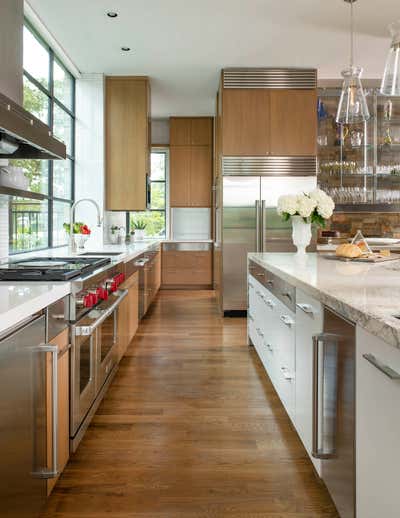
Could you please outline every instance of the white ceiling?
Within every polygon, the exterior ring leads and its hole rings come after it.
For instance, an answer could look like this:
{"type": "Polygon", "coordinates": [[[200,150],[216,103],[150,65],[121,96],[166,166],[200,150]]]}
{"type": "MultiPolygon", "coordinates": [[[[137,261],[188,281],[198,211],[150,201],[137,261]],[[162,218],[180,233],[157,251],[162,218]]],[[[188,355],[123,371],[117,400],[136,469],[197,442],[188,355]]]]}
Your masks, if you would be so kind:
{"type": "MultiPolygon", "coordinates": [[[[204,115],[213,113],[220,68],[232,66],[308,66],[319,68],[319,78],[336,78],[348,63],[348,47],[349,5],[339,0],[225,0],[29,0],[30,4],[65,50],[81,72],[115,74],[147,75],[151,77],[153,118],[174,115],[204,115]],[[120,13],[117,19],[109,19],[105,13],[110,10],[120,13]],[[126,45],[133,49],[129,54],[121,52],[120,47],[126,45]]],[[[377,78],[381,76],[390,40],[387,29],[389,23],[400,18],[400,4],[398,0],[360,0],[355,4],[356,26],[356,63],[364,67],[364,77],[377,78]]]]}

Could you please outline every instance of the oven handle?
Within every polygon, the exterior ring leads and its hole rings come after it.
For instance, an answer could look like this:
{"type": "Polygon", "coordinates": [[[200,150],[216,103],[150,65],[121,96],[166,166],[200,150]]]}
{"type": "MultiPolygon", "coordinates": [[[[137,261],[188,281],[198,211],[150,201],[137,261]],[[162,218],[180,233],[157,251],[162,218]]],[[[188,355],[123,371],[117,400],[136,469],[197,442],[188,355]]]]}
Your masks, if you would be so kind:
{"type": "Polygon", "coordinates": [[[116,310],[123,300],[128,294],[128,289],[118,290],[118,299],[111,305],[106,309],[101,312],[101,316],[92,324],[87,326],[75,326],[75,334],[78,336],[88,336],[92,334],[95,330],[98,327],[116,310]]]}

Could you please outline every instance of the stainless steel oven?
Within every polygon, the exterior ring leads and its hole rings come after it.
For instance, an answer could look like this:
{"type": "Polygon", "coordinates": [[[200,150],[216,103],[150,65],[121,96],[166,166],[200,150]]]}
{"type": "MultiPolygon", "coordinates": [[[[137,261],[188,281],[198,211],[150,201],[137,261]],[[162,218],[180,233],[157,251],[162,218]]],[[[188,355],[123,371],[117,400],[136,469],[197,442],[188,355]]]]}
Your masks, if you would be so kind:
{"type": "Polygon", "coordinates": [[[118,290],[110,294],[108,298],[71,326],[72,352],[71,387],[71,442],[72,450],[75,451],[83,434],[87,427],[93,414],[97,407],[96,402],[100,402],[106,384],[117,367],[118,307],[128,294],[128,290],[118,290]]]}

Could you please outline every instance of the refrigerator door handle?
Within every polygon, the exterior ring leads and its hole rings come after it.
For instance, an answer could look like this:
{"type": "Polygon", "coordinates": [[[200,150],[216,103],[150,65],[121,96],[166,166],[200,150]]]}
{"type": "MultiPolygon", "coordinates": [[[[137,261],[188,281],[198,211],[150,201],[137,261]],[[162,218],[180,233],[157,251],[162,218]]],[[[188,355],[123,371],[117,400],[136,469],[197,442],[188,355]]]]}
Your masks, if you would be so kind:
{"type": "Polygon", "coordinates": [[[264,236],[265,230],[265,207],[266,203],[265,200],[262,200],[261,205],[261,211],[260,218],[261,216],[260,227],[260,245],[261,243],[260,250],[261,252],[265,252],[265,234],[264,236]]]}
{"type": "Polygon", "coordinates": [[[261,251],[260,244],[260,202],[259,200],[255,200],[256,220],[256,252],[260,252],[261,251]]]}
{"type": "Polygon", "coordinates": [[[319,374],[320,368],[319,364],[320,348],[320,342],[323,347],[324,341],[337,342],[340,336],[328,333],[322,333],[313,336],[313,410],[312,415],[313,419],[312,430],[312,456],[317,459],[321,459],[325,460],[335,458],[335,452],[333,447],[331,451],[324,451],[323,446],[320,448],[319,440],[320,430],[319,424],[321,419],[323,422],[324,414],[323,401],[321,408],[321,417],[320,414],[320,378],[319,374]]]}

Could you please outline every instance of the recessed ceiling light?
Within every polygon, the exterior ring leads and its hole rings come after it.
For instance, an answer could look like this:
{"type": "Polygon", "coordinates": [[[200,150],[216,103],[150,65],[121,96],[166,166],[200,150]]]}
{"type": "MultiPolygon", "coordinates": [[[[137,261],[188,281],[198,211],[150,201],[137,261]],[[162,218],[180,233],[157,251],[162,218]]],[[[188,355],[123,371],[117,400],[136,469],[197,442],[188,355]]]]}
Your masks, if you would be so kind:
{"type": "Polygon", "coordinates": [[[127,52],[131,50],[131,48],[127,46],[122,46],[121,49],[122,51],[127,52]]]}
{"type": "Polygon", "coordinates": [[[118,15],[118,13],[113,11],[109,11],[108,13],[107,11],[107,16],[111,18],[116,18],[118,15]]]}

